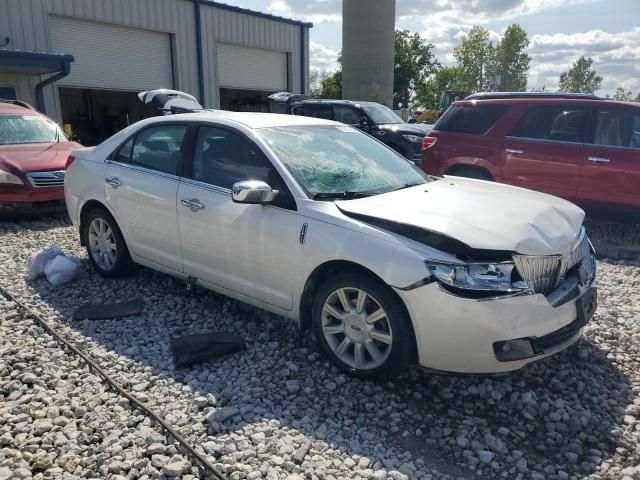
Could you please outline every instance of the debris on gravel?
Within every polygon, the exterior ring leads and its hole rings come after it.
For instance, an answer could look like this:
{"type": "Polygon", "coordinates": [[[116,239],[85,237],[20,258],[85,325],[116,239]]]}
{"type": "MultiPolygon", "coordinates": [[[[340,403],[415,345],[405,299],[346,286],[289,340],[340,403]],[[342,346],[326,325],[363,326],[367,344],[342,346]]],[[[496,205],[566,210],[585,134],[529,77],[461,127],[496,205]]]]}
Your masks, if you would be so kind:
{"type": "MultiPolygon", "coordinates": [[[[161,415],[232,480],[431,479],[639,479],[640,470],[640,259],[600,259],[598,267],[599,309],[585,331],[585,339],[566,351],[513,374],[499,377],[440,376],[413,369],[394,381],[366,382],[343,375],[316,351],[312,341],[287,320],[199,288],[188,294],[179,280],[140,267],[128,278],[107,281],[92,271],[71,225],[63,218],[0,224],[0,282],[74,342],[129,391],[161,415]],[[231,331],[244,337],[247,350],[184,369],[175,369],[171,359],[170,338],[212,331],[231,331]],[[52,243],[83,259],[83,271],[75,281],[56,288],[43,280],[27,281],[24,266],[30,254],[52,243]],[[83,303],[112,303],[136,296],[144,299],[145,309],[138,315],[110,320],[72,320],[73,311],[83,303]]],[[[0,302],[0,478],[98,478],[129,479],[200,478],[198,469],[159,428],[58,346],[39,326],[18,314],[13,304],[3,298],[0,302]]],[[[637,226],[605,227],[601,233],[593,222],[589,233],[596,238],[636,238],[637,226]]]]}

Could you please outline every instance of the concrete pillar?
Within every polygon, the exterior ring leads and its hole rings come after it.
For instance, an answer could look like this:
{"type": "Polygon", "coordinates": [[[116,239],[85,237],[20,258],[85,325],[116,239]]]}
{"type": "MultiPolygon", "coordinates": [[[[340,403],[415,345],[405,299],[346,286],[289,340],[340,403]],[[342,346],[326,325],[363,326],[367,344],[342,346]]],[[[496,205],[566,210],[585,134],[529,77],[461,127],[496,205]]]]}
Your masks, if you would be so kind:
{"type": "Polygon", "coordinates": [[[393,108],[394,46],[395,14],[395,0],[343,0],[342,5],[343,16],[342,33],[342,99],[375,101],[393,108]]]}

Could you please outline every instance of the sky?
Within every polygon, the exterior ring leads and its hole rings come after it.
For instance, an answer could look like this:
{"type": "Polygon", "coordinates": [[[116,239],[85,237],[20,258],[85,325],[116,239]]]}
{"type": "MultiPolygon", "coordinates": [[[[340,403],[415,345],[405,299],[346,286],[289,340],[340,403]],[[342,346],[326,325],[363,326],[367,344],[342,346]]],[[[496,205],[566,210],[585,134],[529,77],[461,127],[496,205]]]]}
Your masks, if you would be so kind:
{"type": "MultiPolygon", "coordinates": [[[[425,41],[434,44],[434,53],[442,65],[454,65],[453,48],[473,25],[480,25],[491,32],[492,39],[497,42],[509,24],[518,23],[528,32],[530,43],[528,52],[532,57],[528,78],[528,89],[544,87],[550,90],[556,90],[560,73],[567,70],[578,57],[584,55],[593,59],[593,67],[604,79],[599,95],[612,95],[619,86],[636,93],[640,92],[640,0],[396,0],[396,27],[419,33],[425,41]]],[[[313,22],[310,37],[310,60],[312,69],[335,70],[337,54],[341,50],[342,22],[341,16],[342,0],[222,0],[226,3],[294,19],[313,22]]]]}

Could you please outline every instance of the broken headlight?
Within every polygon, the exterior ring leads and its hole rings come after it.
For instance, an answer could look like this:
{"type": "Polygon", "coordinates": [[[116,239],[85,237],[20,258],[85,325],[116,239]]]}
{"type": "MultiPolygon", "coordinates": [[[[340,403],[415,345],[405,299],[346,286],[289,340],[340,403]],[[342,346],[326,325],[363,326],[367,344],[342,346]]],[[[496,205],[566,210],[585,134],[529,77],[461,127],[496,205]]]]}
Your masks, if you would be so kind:
{"type": "Polygon", "coordinates": [[[513,262],[480,263],[448,262],[437,260],[426,260],[425,263],[432,276],[443,286],[447,288],[464,291],[510,293],[514,293],[527,291],[528,287],[520,278],[513,262]]]}

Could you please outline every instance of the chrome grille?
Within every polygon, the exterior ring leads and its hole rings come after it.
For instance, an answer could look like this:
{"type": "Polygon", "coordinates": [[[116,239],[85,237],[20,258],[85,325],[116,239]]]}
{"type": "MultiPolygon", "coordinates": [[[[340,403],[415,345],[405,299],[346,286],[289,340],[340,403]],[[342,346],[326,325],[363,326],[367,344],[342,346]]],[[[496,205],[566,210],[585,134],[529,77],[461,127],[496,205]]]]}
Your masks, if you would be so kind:
{"type": "Polygon", "coordinates": [[[52,187],[62,187],[64,184],[65,173],[64,170],[58,170],[56,171],[30,172],[29,171],[26,175],[32,186],[37,188],[52,187]]]}
{"type": "Polygon", "coordinates": [[[514,261],[519,274],[528,286],[536,293],[541,293],[546,294],[552,291],[555,287],[559,278],[562,267],[562,256],[538,256],[514,255],[514,261]]]}
{"type": "Polygon", "coordinates": [[[584,283],[591,283],[595,274],[595,262],[591,253],[591,245],[583,227],[571,252],[565,255],[539,256],[513,255],[515,265],[521,277],[535,293],[547,294],[554,290],[562,278],[573,268],[579,265],[580,280],[584,283]]]}

